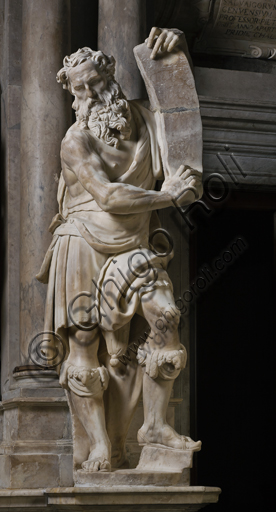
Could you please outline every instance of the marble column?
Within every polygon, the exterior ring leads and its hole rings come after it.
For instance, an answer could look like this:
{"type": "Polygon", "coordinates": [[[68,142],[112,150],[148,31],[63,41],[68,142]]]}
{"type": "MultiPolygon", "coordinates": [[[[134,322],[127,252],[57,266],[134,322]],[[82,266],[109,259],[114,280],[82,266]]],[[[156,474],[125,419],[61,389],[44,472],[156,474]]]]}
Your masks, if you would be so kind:
{"type": "Polygon", "coordinates": [[[116,78],[122,87],[124,93],[128,99],[134,99],[146,97],[144,85],[134,58],[133,51],[134,46],[144,41],[147,36],[146,27],[146,0],[117,0],[114,3],[109,0],[99,0],[98,49],[102,50],[104,53],[111,54],[115,57],[117,63],[116,68],[116,78]]]}
{"type": "Polygon", "coordinates": [[[2,272],[1,285],[3,286],[2,295],[1,348],[1,397],[3,398],[10,387],[10,376],[14,367],[19,361],[19,280],[20,214],[19,210],[20,198],[20,120],[21,90],[21,52],[22,4],[21,0],[15,3],[11,0],[0,3],[0,28],[1,68],[0,72],[1,92],[1,243],[1,256],[2,272]]]}
{"type": "Polygon", "coordinates": [[[0,489],[29,489],[73,485],[70,420],[66,398],[54,371],[38,372],[23,371],[24,365],[31,362],[27,359],[28,344],[34,335],[43,329],[44,304],[47,287],[37,282],[35,278],[51,239],[48,227],[52,217],[57,211],[57,176],[60,170],[60,142],[71,122],[70,98],[57,83],[55,77],[62,64],[63,57],[70,52],[70,0],[26,0],[15,2],[11,0],[5,2],[4,18],[5,46],[8,56],[6,67],[8,75],[7,80],[1,76],[1,85],[7,83],[2,95],[2,119],[3,147],[6,157],[4,162],[6,202],[5,214],[7,247],[6,252],[5,299],[2,346],[2,402],[0,406],[0,489]],[[20,78],[21,50],[21,26],[22,18],[22,86],[20,78]],[[21,156],[20,151],[20,125],[21,129],[21,156]],[[19,277],[21,292],[19,301],[19,277]],[[20,322],[20,341],[18,330],[20,322]]]}
{"type": "Polygon", "coordinates": [[[35,276],[38,272],[51,238],[48,228],[52,217],[57,213],[57,182],[60,170],[60,143],[71,122],[70,98],[56,81],[56,73],[62,66],[62,60],[70,51],[70,0],[23,0],[22,80],[21,129],[21,236],[20,273],[21,279],[20,302],[20,330],[22,363],[28,363],[28,346],[33,336],[43,330],[45,296],[47,287],[36,280],[35,276]]]}

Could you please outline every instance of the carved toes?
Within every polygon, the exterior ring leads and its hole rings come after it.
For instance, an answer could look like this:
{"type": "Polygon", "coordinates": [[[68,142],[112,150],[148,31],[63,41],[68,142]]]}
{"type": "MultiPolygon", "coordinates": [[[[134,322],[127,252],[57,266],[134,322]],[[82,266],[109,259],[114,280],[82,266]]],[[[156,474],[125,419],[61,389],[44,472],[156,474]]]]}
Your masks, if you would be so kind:
{"type": "Polygon", "coordinates": [[[107,472],[111,471],[111,465],[109,461],[105,459],[106,460],[100,461],[102,460],[88,460],[82,463],[82,469],[89,472],[96,472],[98,471],[107,472]]]}
{"type": "Polygon", "coordinates": [[[186,449],[195,451],[199,451],[201,448],[202,442],[200,441],[193,441],[190,437],[184,436],[180,436],[182,437],[183,445],[183,449],[186,449]]]}
{"type": "Polygon", "coordinates": [[[85,469],[83,470],[91,472],[95,472],[99,471],[100,467],[100,461],[98,460],[94,461],[92,460],[88,460],[82,463],[82,469],[85,469]]]}
{"type": "Polygon", "coordinates": [[[100,464],[100,471],[104,472],[108,472],[111,471],[111,463],[110,465],[109,461],[105,460],[100,464]]]}

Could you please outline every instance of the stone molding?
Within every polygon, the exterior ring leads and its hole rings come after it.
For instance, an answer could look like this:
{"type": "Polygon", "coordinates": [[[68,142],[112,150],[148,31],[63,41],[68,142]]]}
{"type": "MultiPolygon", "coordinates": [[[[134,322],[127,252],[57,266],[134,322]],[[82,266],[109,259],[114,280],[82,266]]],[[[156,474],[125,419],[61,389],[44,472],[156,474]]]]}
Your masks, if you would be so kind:
{"type": "Polygon", "coordinates": [[[196,511],[208,504],[217,502],[221,489],[214,487],[204,487],[200,486],[194,487],[175,486],[171,487],[145,486],[141,490],[141,486],[125,486],[109,487],[101,488],[96,486],[91,489],[76,487],[29,490],[31,489],[19,490],[8,490],[0,491],[0,511],[7,512],[11,510],[18,512],[24,510],[27,512],[50,509],[54,512],[61,510],[78,511],[88,508],[93,507],[93,512],[108,511],[129,511],[131,505],[131,510],[138,512],[143,511],[146,509],[156,512],[166,509],[167,512],[179,510],[180,505],[182,512],[189,511],[196,511]]]}
{"type": "Polygon", "coordinates": [[[205,179],[213,173],[220,173],[229,184],[240,185],[245,188],[276,187],[276,153],[275,149],[276,137],[276,97],[271,87],[274,76],[256,73],[202,68],[196,68],[196,81],[198,89],[203,128],[203,166],[205,179]],[[260,98],[258,92],[261,79],[265,93],[260,98]],[[245,90],[241,91],[241,83],[245,79],[245,90]],[[232,82],[228,83],[231,75],[232,82]],[[232,91],[229,89],[232,84],[232,91]]]}

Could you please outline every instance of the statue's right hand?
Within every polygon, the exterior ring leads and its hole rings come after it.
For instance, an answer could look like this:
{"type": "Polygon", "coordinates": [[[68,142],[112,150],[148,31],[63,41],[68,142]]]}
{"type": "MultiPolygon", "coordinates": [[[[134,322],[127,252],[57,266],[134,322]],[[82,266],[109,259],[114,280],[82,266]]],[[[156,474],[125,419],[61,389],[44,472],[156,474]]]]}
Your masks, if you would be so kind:
{"type": "Polygon", "coordinates": [[[155,59],[158,52],[170,52],[178,45],[179,41],[179,35],[183,34],[180,30],[174,29],[169,29],[163,28],[153,27],[150,32],[149,36],[146,40],[147,46],[153,50],[150,56],[151,59],[155,59]]]}

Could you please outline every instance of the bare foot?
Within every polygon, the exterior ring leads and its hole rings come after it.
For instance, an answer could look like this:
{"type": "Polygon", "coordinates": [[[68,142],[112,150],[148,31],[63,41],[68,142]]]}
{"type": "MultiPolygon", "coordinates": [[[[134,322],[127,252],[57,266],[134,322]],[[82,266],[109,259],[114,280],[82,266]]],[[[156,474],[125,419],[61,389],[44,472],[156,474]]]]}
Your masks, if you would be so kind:
{"type": "Polygon", "coordinates": [[[111,470],[111,465],[109,461],[105,460],[100,460],[88,459],[88,460],[82,463],[82,469],[83,469],[90,472],[95,472],[99,471],[106,472],[110,472],[111,470]]]}
{"type": "Polygon", "coordinates": [[[167,424],[163,424],[153,430],[154,429],[147,429],[144,424],[138,432],[137,438],[140,445],[153,444],[157,444],[162,445],[166,447],[174,449],[199,451],[201,448],[201,441],[195,442],[189,437],[177,434],[177,433],[172,427],[167,424]]]}
{"type": "Polygon", "coordinates": [[[95,472],[99,471],[106,472],[111,471],[110,455],[110,451],[109,446],[104,443],[98,443],[90,452],[88,460],[82,463],[82,469],[91,472],[95,472]]]}

